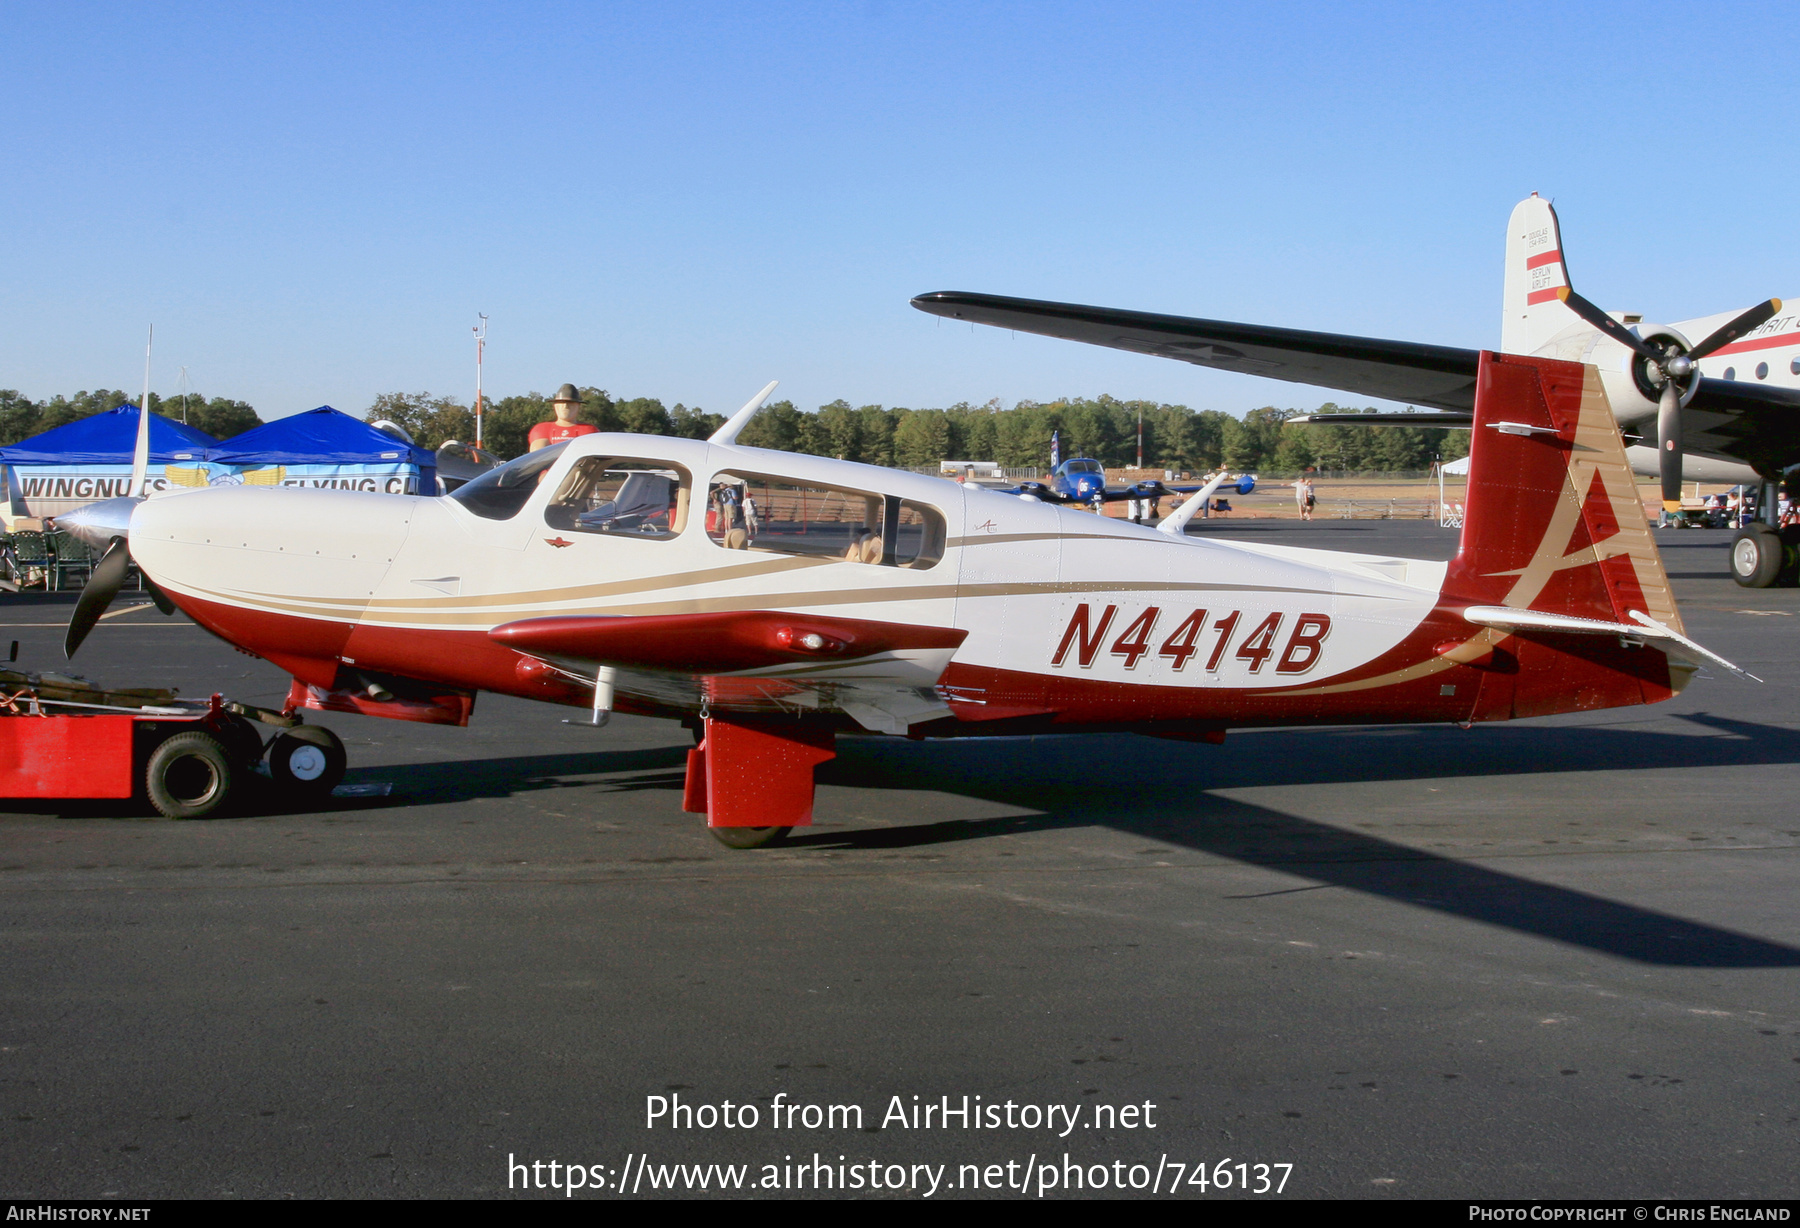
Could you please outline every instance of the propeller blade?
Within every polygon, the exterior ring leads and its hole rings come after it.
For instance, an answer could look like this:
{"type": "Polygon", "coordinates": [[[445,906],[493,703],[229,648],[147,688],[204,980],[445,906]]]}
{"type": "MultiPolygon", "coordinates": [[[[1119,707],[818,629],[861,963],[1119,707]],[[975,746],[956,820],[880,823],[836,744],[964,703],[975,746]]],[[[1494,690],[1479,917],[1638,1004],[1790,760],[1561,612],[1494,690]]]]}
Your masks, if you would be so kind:
{"type": "Polygon", "coordinates": [[[142,579],[145,588],[148,592],[159,611],[165,615],[172,615],[176,612],[177,608],[171,599],[145,574],[142,579]]]}
{"type": "Polygon", "coordinates": [[[1746,311],[1704,339],[1689,352],[1688,357],[1697,361],[1759,327],[1781,311],[1783,302],[1778,299],[1771,299],[1746,311]]]}
{"type": "Polygon", "coordinates": [[[1557,290],[1558,298],[1585,321],[1611,338],[1652,362],[1660,363],[1664,356],[1661,351],[1633,333],[1594,304],[1577,293],[1566,285],[1557,290]]]}
{"type": "Polygon", "coordinates": [[[1679,511],[1681,492],[1683,460],[1681,444],[1681,392],[1674,379],[1665,380],[1660,393],[1657,423],[1659,462],[1662,498],[1665,511],[1679,511]]]}
{"type": "Polygon", "coordinates": [[[65,635],[65,656],[71,658],[125,583],[130,563],[128,549],[124,540],[115,540],[92,570],[88,583],[82,590],[65,635]]]}

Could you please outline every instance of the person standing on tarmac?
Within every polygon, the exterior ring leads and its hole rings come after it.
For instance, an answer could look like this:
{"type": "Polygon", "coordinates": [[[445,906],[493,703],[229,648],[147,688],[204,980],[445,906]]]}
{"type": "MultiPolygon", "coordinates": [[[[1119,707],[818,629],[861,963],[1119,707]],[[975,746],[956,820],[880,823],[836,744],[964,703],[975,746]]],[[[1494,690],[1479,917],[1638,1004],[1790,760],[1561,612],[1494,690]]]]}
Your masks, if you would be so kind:
{"type": "Polygon", "coordinates": [[[565,383],[558,390],[552,402],[554,420],[534,425],[529,434],[529,450],[534,452],[551,444],[597,432],[597,427],[577,421],[577,415],[581,406],[581,397],[572,383],[565,383]]]}

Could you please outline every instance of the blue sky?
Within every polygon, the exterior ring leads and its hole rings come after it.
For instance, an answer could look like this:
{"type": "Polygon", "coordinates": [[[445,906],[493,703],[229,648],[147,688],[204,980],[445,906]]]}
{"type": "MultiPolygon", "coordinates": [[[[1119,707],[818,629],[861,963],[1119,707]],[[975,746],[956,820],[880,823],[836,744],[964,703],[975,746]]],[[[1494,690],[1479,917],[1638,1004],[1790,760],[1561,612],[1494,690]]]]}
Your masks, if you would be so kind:
{"type": "Polygon", "coordinates": [[[772,377],[803,408],[835,398],[912,406],[1110,393],[1241,412],[1261,404],[1315,405],[1333,394],[1088,347],[939,322],[906,305],[923,290],[975,290],[1471,346],[1496,342],[1504,219],[1532,189],[1556,199],[1575,285],[1603,305],[1671,320],[1800,293],[1787,214],[1795,190],[1797,25],[1774,5],[993,5],[969,4],[306,6],[0,6],[8,64],[0,196],[0,384],[36,397],[100,386],[139,387],[145,323],[157,325],[156,389],[173,393],[181,365],[199,391],[249,400],[267,418],[328,402],[358,413],[382,390],[473,394],[472,323],[490,314],[489,394],[551,389],[566,380],[728,412],[772,377]]]}

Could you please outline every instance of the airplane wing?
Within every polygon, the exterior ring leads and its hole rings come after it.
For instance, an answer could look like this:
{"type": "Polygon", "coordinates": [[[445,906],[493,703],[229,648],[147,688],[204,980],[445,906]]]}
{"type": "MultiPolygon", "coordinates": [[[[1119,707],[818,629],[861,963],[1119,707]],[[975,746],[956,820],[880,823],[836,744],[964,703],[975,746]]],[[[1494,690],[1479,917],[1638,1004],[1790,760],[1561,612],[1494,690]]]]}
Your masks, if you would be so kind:
{"type": "Polygon", "coordinates": [[[736,612],[626,617],[550,616],[504,624],[487,632],[491,639],[543,660],[574,665],[608,665],[621,670],[615,688],[665,707],[697,711],[709,701],[776,712],[829,708],[845,712],[869,731],[903,734],[913,724],[951,714],[934,687],[968,631],[766,611],[736,612]]]}
{"type": "MultiPolygon", "coordinates": [[[[912,305],[930,314],[1174,359],[1216,369],[1236,371],[1435,408],[1442,413],[1308,415],[1294,420],[1301,423],[1454,427],[1470,425],[1479,355],[1476,350],[964,292],[937,292],[914,297],[912,305]]],[[[1683,416],[1683,452],[1743,462],[1765,473],[1779,472],[1800,457],[1800,390],[1703,377],[1683,416]]]]}
{"type": "Polygon", "coordinates": [[[1188,494],[1201,489],[1201,485],[1195,484],[1176,486],[1166,485],[1159,481],[1151,480],[1128,487],[1110,487],[1105,490],[1103,497],[1105,502],[1112,502],[1139,499],[1167,498],[1179,494],[1188,494]]]}
{"type": "Polygon", "coordinates": [[[1765,474],[1778,473],[1800,458],[1800,389],[1702,377],[1695,395],[1682,413],[1682,451],[1743,461],[1765,474]]]}
{"type": "Polygon", "coordinates": [[[1381,425],[1428,427],[1469,428],[1474,418],[1471,413],[1445,412],[1416,413],[1338,413],[1297,415],[1285,421],[1296,424],[1374,426],[1381,425]]]}
{"type": "Polygon", "coordinates": [[[1480,352],[1476,350],[962,292],[937,292],[913,298],[915,308],[936,315],[1179,360],[1216,369],[1235,371],[1471,414],[1480,352]]]}
{"type": "MultiPolygon", "coordinates": [[[[1135,499],[1150,499],[1188,493],[1201,489],[1200,485],[1168,486],[1158,481],[1149,481],[1128,487],[1107,487],[1101,497],[1102,501],[1111,502],[1135,499]]],[[[1059,504],[1076,503],[1089,504],[1093,499],[1078,499],[1074,496],[1056,491],[1047,484],[1032,482],[1006,488],[991,488],[997,493],[1031,497],[1042,502],[1059,504]]]]}

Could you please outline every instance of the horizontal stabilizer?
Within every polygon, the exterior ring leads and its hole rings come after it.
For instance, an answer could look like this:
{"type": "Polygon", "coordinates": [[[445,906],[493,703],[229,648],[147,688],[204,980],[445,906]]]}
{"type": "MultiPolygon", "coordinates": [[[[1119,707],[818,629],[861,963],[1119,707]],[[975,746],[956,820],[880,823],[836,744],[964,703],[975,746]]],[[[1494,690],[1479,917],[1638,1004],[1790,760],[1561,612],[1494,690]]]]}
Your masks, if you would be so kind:
{"type": "Polygon", "coordinates": [[[1636,609],[1628,613],[1633,623],[1611,622],[1532,610],[1500,606],[1469,606],[1463,612],[1463,617],[1472,624],[1510,631],[1544,631],[1571,634],[1619,636],[1641,641],[1660,640],[1670,644],[1664,650],[1695,663],[1712,663],[1740,676],[1758,682],[1762,680],[1636,609]]]}

